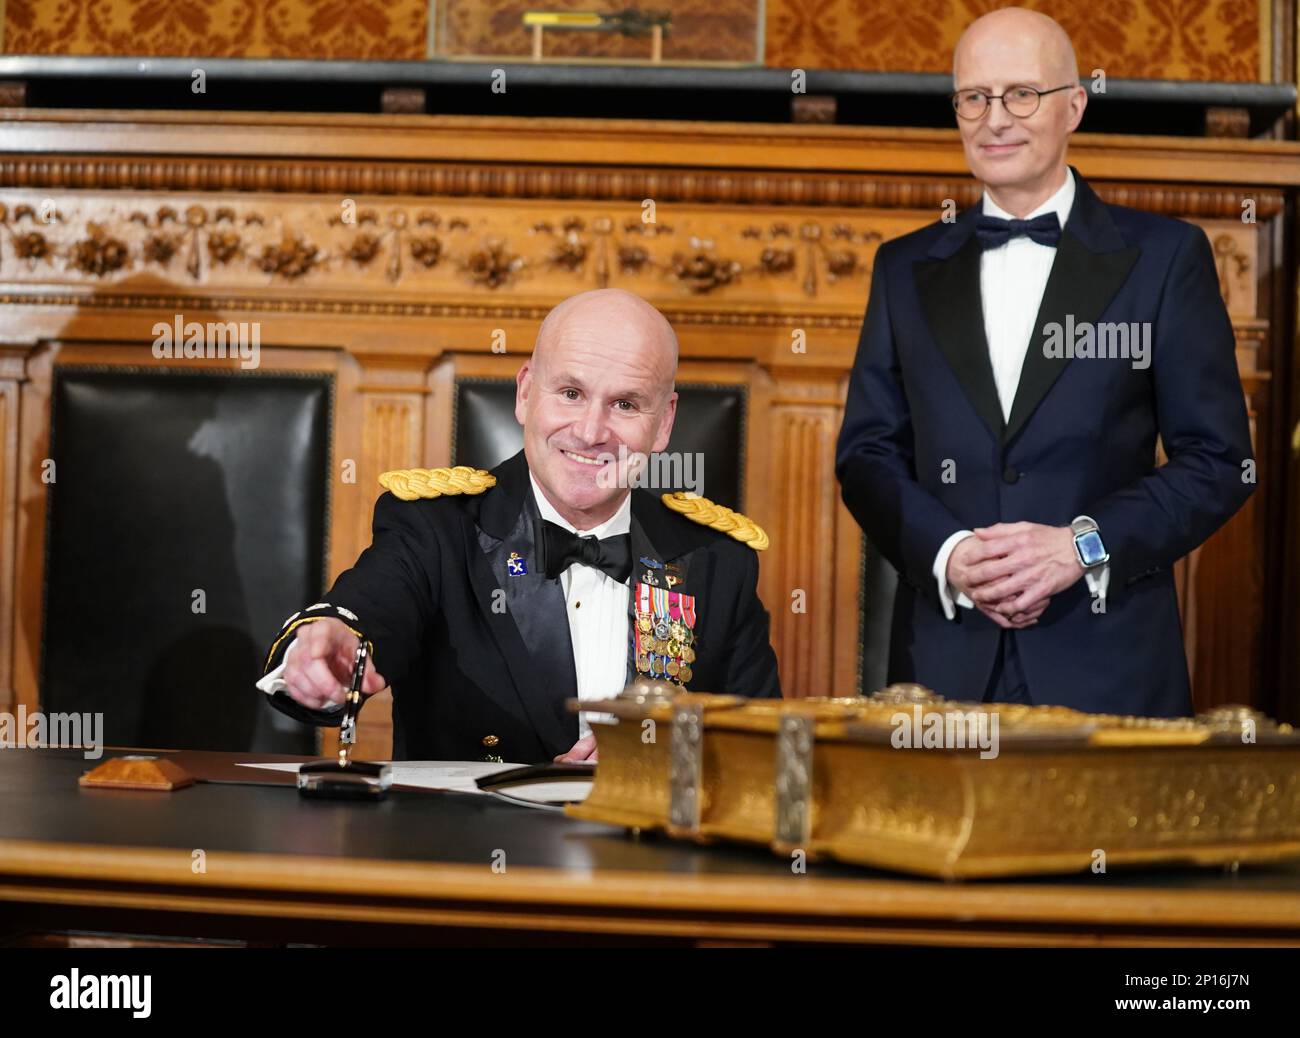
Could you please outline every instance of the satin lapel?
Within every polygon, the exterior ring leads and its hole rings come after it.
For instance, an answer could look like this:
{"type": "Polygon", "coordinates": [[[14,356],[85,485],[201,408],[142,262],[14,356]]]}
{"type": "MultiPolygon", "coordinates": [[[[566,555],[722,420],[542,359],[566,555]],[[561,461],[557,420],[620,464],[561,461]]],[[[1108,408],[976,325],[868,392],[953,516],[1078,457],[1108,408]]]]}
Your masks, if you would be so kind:
{"type": "MultiPolygon", "coordinates": [[[[1046,325],[1056,323],[1065,332],[1071,319],[1074,327],[1095,323],[1123,284],[1137,259],[1140,249],[1132,248],[1101,252],[1091,251],[1072,231],[1075,223],[1073,211],[1061,238],[1026,352],[1016,393],[1003,441],[1008,442],[1017,434],[1071,361],[1069,357],[1048,357],[1044,348],[1046,325]]],[[[1094,197],[1086,197],[1080,183],[1075,204],[1083,208],[1084,216],[1096,222],[1098,214],[1090,211],[1091,205],[1101,205],[1094,197]]]]}
{"type": "MultiPolygon", "coordinates": [[[[980,287],[980,246],[971,233],[956,250],[944,258],[928,258],[917,263],[915,269],[917,287],[925,314],[935,340],[975,410],[996,440],[1001,437],[1004,423],[986,342],[980,287]]],[[[954,228],[954,234],[965,228],[954,228]]]]}
{"type": "Polygon", "coordinates": [[[471,575],[479,604],[495,636],[525,712],[544,744],[567,751],[578,738],[577,716],[567,711],[565,700],[576,697],[576,676],[565,602],[559,580],[546,580],[534,543],[536,513],[521,453],[495,470],[499,486],[487,492],[479,515],[478,550],[472,554],[471,575]],[[511,573],[510,554],[518,554],[527,573],[511,573]],[[507,530],[504,513],[516,509],[514,520],[507,530]],[[488,500],[492,494],[500,495],[495,503],[488,500]]]}

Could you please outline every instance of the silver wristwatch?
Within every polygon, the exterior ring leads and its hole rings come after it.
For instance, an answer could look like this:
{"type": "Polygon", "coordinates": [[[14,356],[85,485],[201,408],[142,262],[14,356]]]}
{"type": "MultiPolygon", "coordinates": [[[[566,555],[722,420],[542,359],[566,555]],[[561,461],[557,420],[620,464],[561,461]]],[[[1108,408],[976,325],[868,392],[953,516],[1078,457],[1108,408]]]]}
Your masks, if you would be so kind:
{"type": "Polygon", "coordinates": [[[1094,570],[1107,563],[1110,558],[1101,537],[1097,523],[1088,516],[1079,516],[1070,525],[1074,535],[1074,543],[1076,554],[1080,563],[1086,571],[1094,570]]]}

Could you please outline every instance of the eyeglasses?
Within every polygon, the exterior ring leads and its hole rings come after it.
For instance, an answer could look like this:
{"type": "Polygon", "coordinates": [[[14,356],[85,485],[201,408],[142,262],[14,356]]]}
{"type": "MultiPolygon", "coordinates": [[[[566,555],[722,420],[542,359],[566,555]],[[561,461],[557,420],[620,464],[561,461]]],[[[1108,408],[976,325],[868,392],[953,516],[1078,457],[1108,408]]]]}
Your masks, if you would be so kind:
{"type": "Polygon", "coordinates": [[[1029,86],[1019,85],[1011,86],[1000,95],[993,95],[977,90],[964,90],[955,92],[950,96],[954,110],[959,117],[970,120],[980,119],[986,112],[992,100],[1001,100],[1008,113],[1019,118],[1026,118],[1033,115],[1039,108],[1042,96],[1071,88],[1078,84],[1071,83],[1053,89],[1041,91],[1029,86]]]}

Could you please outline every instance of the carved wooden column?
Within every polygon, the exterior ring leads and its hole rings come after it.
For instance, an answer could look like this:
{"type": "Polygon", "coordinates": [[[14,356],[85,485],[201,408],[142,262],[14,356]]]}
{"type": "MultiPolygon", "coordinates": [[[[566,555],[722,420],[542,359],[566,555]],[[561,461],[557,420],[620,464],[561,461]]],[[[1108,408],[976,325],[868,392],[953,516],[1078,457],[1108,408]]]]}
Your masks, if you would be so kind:
{"type": "Polygon", "coordinates": [[[14,670],[15,642],[15,603],[19,477],[19,404],[20,386],[26,378],[26,349],[0,347],[0,709],[10,710],[16,702],[14,670]]]}
{"type": "Polygon", "coordinates": [[[427,395],[426,373],[427,361],[423,358],[363,357],[360,383],[361,455],[356,464],[356,483],[348,491],[359,496],[359,520],[351,553],[352,560],[370,541],[371,508],[381,492],[377,477],[384,471],[424,465],[424,422],[427,395]]]}
{"type": "Polygon", "coordinates": [[[841,423],[843,403],[835,375],[780,368],[771,372],[775,383],[769,413],[771,461],[768,477],[776,490],[771,499],[773,549],[763,572],[763,598],[772,613],[772,641],[778,655],[783,691],[787,697],[833,694],[832,653],[836,624],[836,536],[838,493],[834,472],[834,447],[841,423]]]}
{"type": "Polygon", "coordinates": [[[1212,244],[1219,276],[1219,287],[1233,324],[1238,369],[1246,401],[1256,469],[1242,476],[1256,481],[1256,491],[1239,512],[1207,541],[1175,565],[1194,706],[1198,712],[1223,704],[1260,700],[1262,676],[1261,656],[1266,622],[1264,558],[1268,534],[1266,517],[1274,505],[1273,479],[1260,479],[1281,472],[1282,464],[1271,456],[1269,393],[1273,363],[1269,351],[1270,323],[1259,298],[1259,257],[1267,254],[1260,239],[1269,235],[1261,226],[1282,213],[1282,199],[1275,191],[1254,193],[1254,221],[1242,222],[1240,196],[1231,195],[1221,209],[1228,219],[1197,219],[1212,244]]]}

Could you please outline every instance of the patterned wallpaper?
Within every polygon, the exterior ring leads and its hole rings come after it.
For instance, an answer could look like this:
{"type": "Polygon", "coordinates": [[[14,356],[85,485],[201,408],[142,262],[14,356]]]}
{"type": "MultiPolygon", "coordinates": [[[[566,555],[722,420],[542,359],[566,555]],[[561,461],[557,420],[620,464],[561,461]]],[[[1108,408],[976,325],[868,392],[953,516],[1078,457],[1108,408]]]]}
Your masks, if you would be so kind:
{"type": "Polygon", "coordinates": [[[428,0],[4,0],[4,52],[36,54],[396,59],[423,60],[427,48],[428,0]]]}
{"type": "MultiPolygon", "coordinates": [[[[757,0],[503,0],[0,0],[4,12],[2,48],[9,53],[401,59],[422,59],[428,55],[431,8],[446,52],[464,54],[525,54],[529,43],[518,16],[526,8],[618,11],[631,6],[674,11],[674,29],[664,48],[667,57],[745,60],[753,54],[757,0]]],[[[1020,0],[1057,18],[1073,36],[1084,75],[1097,66],[1116,77],[1258,81],[1260,74],[1262,4],[1252,0],[1020,0]]],[[[963,26],[983,11],[1006,5],[990,0],[766,0],[765,63],[779,67],[948,71],[953,46],[963,26]]],[[[586,52],[611,57],[633,57],[645,54],[648,44],[607,34],[570,33],[547,36],[547,53],[562,56],[586,52]]]]}
{"type": "MultiPolygon", "coordinates": [[[[1099,66],[1111,77],[1260,81],[1260,0],[1021,0],[1017,5],[1039,10],[1058,20],[1071,35],[1083,76],[1099,66]]],[[[809,67],[951,72],[952,50],[964,26],[982,13],[1011,4],[977,0],[779,0],[767,0],[766,64],[782,67],[809,67]]]]}

